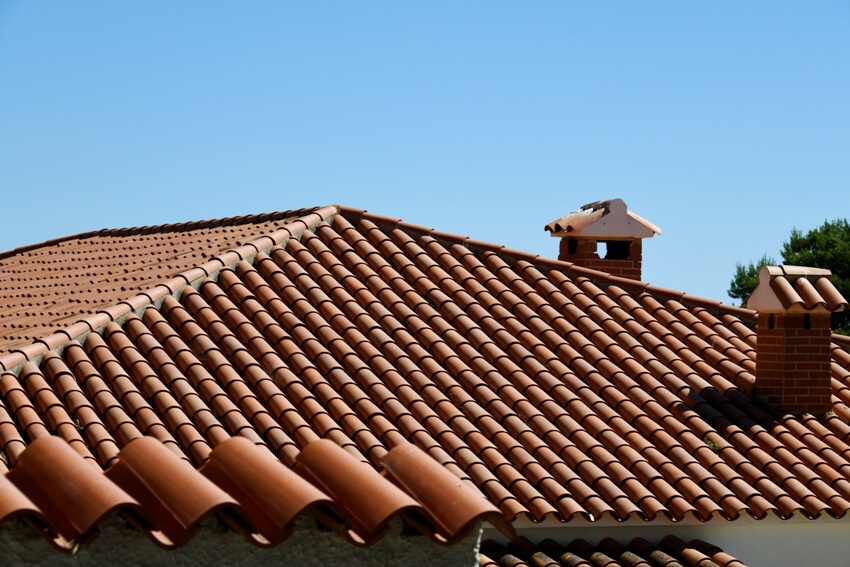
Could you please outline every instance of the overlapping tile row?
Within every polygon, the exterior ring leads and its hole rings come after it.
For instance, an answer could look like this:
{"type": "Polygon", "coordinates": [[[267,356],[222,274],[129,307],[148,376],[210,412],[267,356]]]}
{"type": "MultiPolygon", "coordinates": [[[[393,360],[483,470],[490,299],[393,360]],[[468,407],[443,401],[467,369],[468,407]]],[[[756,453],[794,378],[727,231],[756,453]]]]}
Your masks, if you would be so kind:
{"type": "Polygon", "coordinates": [[[199,266],[212,257],[256,239],[258,234],[269,234],[310,211],[289,211],[285,212],[161,226],[91,232],[11,251],[0,256],[0,337],[4,351],[54,332],[86,316],[163,282],[183,271],[199,266]]]}
{"type": "Polygon", "coordinates": [[[603,539],[595,546],[581,539],[563,545],[551,540],[546,540],[535,546],[526,539],[506,547],[491,541],[483,541],[479,563],[480,567],[698,567],[745,567],[743,563],[717,547],[700,540],[685,542],[673,536],[667,536],[655,545],[641,538],[636,538],[625,544],[610,538],[603,539]]]}
{"type": "MultiPolygon", "coordinates": [[[[29,408],[31,421],[24,432],[32,439],[24,449],[20,438],[7,445],[6,454],[11,470],[0,476],[0,524],[16,519],[23,520],[60,550],[73,551],[97,537],[99,525],[118,513],[163,548],[181,547],[191,539],[203,521],[214,516],[261,548],[278,544],[289,536],[300,517],[311,515],[315,520],[356,544],[367,545],[381,538],[396,518],[445,544],[466,537],[478,522],[491,518],[498,526],[503,516],[476,492],[458,484],[457,479],[412,445],[399,445],[383,457],[387,479],[327,439],[308,444],[297,456],[297,472],[286,467],[264,447],[239,436],[229,437],[208,452],[206,462],[197,470],[175,446],[175,439],[164,433],[170,443],[163,443],[153,435],[143,436],[139,433],[119,451],[108,430],[88,436],[98,419],[81,428],[87,442],[66,428],[48,433],[57,420],[71,419],[65,411],[37,394],[37,405],[29,408]],[[446,509],[445,500],[463,503],[461,509],[446,509]],[[111,464],[104,472],[100,465],[108,453],[111,464]],[[101,444],[92,444],[92,437],[103,437],[101,444]]],[[[119,414],[117,421],[127,430],[135,429],[120,409],[114,407],[103,415],[119,414]]],[[[4,388],[17,400],[11,376],[4,376],[4,388]]],[[[29,383],[45,379],[30,368],[29,383]]],[[[19,418],[26,413],[20,405],[15,413],[19,418]]],[[[51,360],[53,368],[62,365],[58,359],[51,360]]]]}
{"type": "MultiPolygon", "coordinates": [[[[836,414],[823,419],[787,417],[778,423],[747,395],[753,384],[753,333],[742,323],[668,300],[569,275],[493,252],[475,253],[461,242],[448,245],[407,227],[386,230],[345,210],[345,216],[257,259],[253,266],[243,263],[181,299],[184,309],[199,322],[192,334],[210,333],[209,344],[232,344],[225,357],[256,360],[268,373],[284,367],[283,383],[308,388],[292,402],[320,436],[334,436],[342,445],[355,447],[373,464],[399,439],[410,439],[481,490],[510,517],[524,513],[533,519],[611,516],[622,521],[629,518],[738,516],[846,514],[849,494],[844,423],[836,414]]],[[[835,365],[835,381],[845,383],[848,369],[835,365]]],[[[305,427],[293,422],[287,426],[295,434],[305,427]]]]}
{"type": "Polygon", "coordinates": [[[826,416],[772,416],[752,400],[755,335],[743,320],[753,313],[714,305],[665,290],[348,209],[288,239],[273,239],[256,253],[217,264],[158,302],[71,342],[26,363],[0,380],[0,448],[11,471],[5,478],[21,490],[0,506],[0,519],[24,515],[61,542],[85,539],[105,514],[123,512],[164,545],[180,544],[205,514],[215,511],[259,541],[276,542],[287,533],[284,512],[266,510],[245,493],[254,481],[237,480],[241,459],[224,457],[236,443],[273,454],[278,472],[293,470],[325,496],[309,509],[332,525],[345,514],[339,530],[365,542],[382,530],[382,513],[361,515],[344,507],[360,496],[313,471],[304,455],[314,447],[341,447],[367,471],[385,470],[420,507],[394,499],[387,509],[405,513],[406,521],[447,540],[470,526],[452,514],[461,509],[498,523],[501,516],[472,506],[487,501],[469,497],[450,513],[440,511],[447,501],[393,463],[398,450],[415,444],[469,489],[482,493],[509,519],[524,515],[534,520],[687,518],[845,515],[850,508],[849,415],[850,355],[838,346],[833,349],[834,411],[826,416]],[[87,514],[80,526],[67,522],[27,477],[26,454],[39,454],[37,439],[58,435],[74,453],[126,494],[87,514]],[[143,463],[156,462],[163,451],[173,453],[189,479],[210,478],[214,495],[198,514],[172,518],[154,513],[180,494],[151,494],[143,463]]]}

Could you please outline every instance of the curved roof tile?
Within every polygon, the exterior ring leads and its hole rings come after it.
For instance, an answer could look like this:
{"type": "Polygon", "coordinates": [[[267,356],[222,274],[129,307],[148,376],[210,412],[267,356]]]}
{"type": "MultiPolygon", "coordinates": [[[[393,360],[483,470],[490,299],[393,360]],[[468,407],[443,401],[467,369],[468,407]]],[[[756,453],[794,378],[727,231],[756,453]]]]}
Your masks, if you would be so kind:
{"type": "Polygon", "coordinates": [[[182,545],[188,541],[201,520],[216,513],[237,527],[238,523],[234,518],[244,514],[236,500],[197,472],[190,464],[170,451],[153,437],[140,437],[130,442],[119,452],[117,461],[106,472],[107,477],[135,498],[154,518],[156,525],[165,537],[155,534],[155,541],[165,547],[182,545]]]}
{"type": "Polygon", "coordinates": [[[357,459],[338,445],[328,440],[324,439],[308,444],[297,457],[298,469],[328,492],[345,509],[353,526],[352,540],[358,543],[366,543],[385,534],[388,521],[401,514],[422,514],[421,505],[410,496],[382,478],[373,468],[357,459]]]}
{"type": "Polygon", "coordinates": [[[498,509],[484,498],[478,491],[471,489],[458,478],[415,446],[409,443],[396,446],[381,459],[388,473],[422,504],[425,510],[439,528],[434,532],[440,534],[442,540],[447,542],[465,537],[470,531],[476,521],[486,519],[508,533],[513,533],[512,529],[498,509]]]}
{"type": "Polygon", "coordinates": [[[30,514],[47,519],[54,545],[68,549],[95,536],[98,526],[106,517],[120,512],[144,523],[147,511],[130,495],[106,478],[97,466],[90,465],[64,441],[55,436],[46,436],[34,440],[20,455],[17,464],[6,476],[27,498],[12,503],[20,507],[13,509],[14,514],[30,514]]]}
{"type": "MultiPolygon", "coordinates": [[[[832,368],[834,413],[819,417],[769,414],[752,397],[755,348],[754,313],[508,250],[349,209],[327,208],[237,222],[85,235],[5,257],[54,298],[98,299],[90,308],[40,316],[3,312],[3,324],[26,325],[44,339],[7,333],[0,357],[0,468],[12,470],[2,478],[29,487],[0,500],[0,519],[26,514],[41,519],[67,541],[84,541],[106,513],[130,510],[144,530],[160,531],[173,543],[185,542],[199,519],[215,512],[259,545],[275,544],[288,536],[294,520],[308,513],[333,529],[355,533],[361,542],[375,541],[389,521],[399,517],[439,539],[452,542],[479,518],[568,521],[576,516],[638,523],[655,517],[686,518],[846,515],[850,507],[850,409],[850,356],[835,338],[832,368]],[[58,461],[82,463],[113,498],[76,517],[31,488],[26,464],[44,443],[63,445],[58,461]],[[171,258],[170,239],[188,261],[166,273],[148,273],[139,259],[171,258]],[[432,458],[447,489],[435,491],[417,484],[432,458]],[[108,259],[103,269],[125,282],[124,290],[92,284],[92,278],[110,276],[92,263],[98,254],[108,259]],[[160,461],[171,463],[174,475],[146,466],[160,461]],[[370,509],[365,485],[385,507],[370,509]],[[285,495],[270,479],[301,488],[285,495]],[[447,514],[455,493],[464,514],[447,514]],[[229,249],[239,250],[218,260],[213,257],[229,249]]],[[[793,288],[783,296],[810,308],[844,306],[826,277],[789,271],[780,276],[793,288]]]]}
{"type": "Polygon", "coordinates": [[[218,445],[212,452],[209,460],[199,471],[236,499],[248,515],[254,533],[263,537],[257,542],[264,545],[279,543],[292,532],[295,521],[303,515],[310,513],[322,519],[323,523],[331,527],[343,524],[343,514],[336,503],[323,492],[280,462],[264,447],[259,446],[242,437],[232,437],[218,445]]]}

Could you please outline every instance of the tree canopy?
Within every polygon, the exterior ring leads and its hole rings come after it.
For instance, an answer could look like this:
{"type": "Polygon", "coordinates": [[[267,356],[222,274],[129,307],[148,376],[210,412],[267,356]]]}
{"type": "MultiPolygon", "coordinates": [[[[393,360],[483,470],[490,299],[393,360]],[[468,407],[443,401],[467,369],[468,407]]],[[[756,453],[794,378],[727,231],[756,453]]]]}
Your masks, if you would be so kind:
{"type": "Polygon", "coordinates": [[[764,254],[759,260],[754,263],[752,261],[745,265],[739,262],[736,262],[735,274],[731,282],[728,292],[730,297],[741,300],[741,306],[745,306],[746,300],[758,284],[758,273],[761,267],[765,265],[776,265],[774,258],[764,254]]]}
{"type": "MultiPolygon", "coordinates": [[[[789,238],[782,246],[781,255],[784,264],[829,269],[832,273],[832,282],[845,298],[850,298],[850,223],[845,219],[837,219],[833,221],[825,221],[823,225],[804,234],[800,229],[793,229],[789,238]]],[[[765,253],[758,261],[745,264],[737,263],[734,276],[731,281],[728,293],[732,298],[740,299],[743,307],[746,300],[758,283],[758,271],[764,265],[775,265],[775,260],[765,253]]],[[[850,330],[850,313],[846,310],[832,315],[832,326],[835,331],[847,334],[850,330]]]]}

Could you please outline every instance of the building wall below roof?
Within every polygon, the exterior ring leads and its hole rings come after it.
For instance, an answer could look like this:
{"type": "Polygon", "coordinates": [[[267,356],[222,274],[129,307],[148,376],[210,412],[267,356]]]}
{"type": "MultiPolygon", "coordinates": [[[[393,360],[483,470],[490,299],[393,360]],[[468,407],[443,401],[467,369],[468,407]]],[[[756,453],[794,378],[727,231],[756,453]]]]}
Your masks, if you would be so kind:
{"type": "Polygon", "coordinates": [[[402,535],[400,521],[391,527],[391,532],[378,542],[367,547],[356,547],[335,533],[316,529],[314,520],[306,517],[297,523],[294,533],[280,545],[267,549],[259,548],[245,540],[243,536],[212,521],[208,521],[188,544],[177,549],[166,550],[157,546],[139,531],[120,518],[114,518],[101,524],[101,534],[88,546],[73,554],[62,553],[49,545],[31,527],[12,521],[6,521],[0,530],[0,544],[3,565],[25,565],[41,567],[109,567],[118,565],[149,566],[202,567],[307,566],[355,566],[408,567],[415,565],[454,567],[472,567],[477,565],[481,531],[480,526],[464,540],[452,546],[443,546],[422,535],[402,535]]]}
{"type": "MultiPolygon", "coordinates": [[[[742,516],[733,521],[721,520],[702,522],[691,520],[675,523],[666,520],[638,523],[634,522],[616,523],[611,521],[587,522],[578,519],[566,524],[553,521],[536,524],[521,521],[514,524],[518,533],[536,544],[546,539],[552,539],[565,545],[576,539],[583,539],[595,546],[606,537],[625,544],[638,536],[655,544],[669,534],[685,541],[700,539],[719,547],[745,564],[752,567],[766,565],[777,567],[807,565],[847,565],[847,559],[850,555],[850,522],[847,517],[839,520],[823,516],[813,521],[799,516],[786,520],[770,517],[760,520],[742,516]]],[[[507,539],[491,526],[485,525],[482,540],[491,539],[506,545],[507,539]]]]}

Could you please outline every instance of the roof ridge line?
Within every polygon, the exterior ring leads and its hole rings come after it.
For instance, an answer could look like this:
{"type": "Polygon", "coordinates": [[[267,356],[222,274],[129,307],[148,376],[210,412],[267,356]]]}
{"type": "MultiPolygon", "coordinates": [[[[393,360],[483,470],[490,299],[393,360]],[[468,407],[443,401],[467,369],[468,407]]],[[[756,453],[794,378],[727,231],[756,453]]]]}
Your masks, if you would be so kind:
{"type": "Polygon", "coordinates": [[[33,250],[44,247],[51,246],[72,240],[82,238],[84,233],[71,235],[52,239],[50,239],[40,243],[31,244],[15,248],[4,252],[0,252],[0,260],[2,260],[33,250]]]}
{"type": "MultiPolygon", "coordinates": [[[[643,281],[633,280],[591,268],[576,265],[566,261],[547,258],[536,260],[536,264],[542,264],[548,269],[555,269],[565,265],[567,273],[590,278],[595,283],[603,288],[613,285],[638,293],[647,293],[659,299],[665,300],[674,300],[686,306],[698,307],[703,308],[715,314],[719,313],[732,315],[744,320],[750,320],[755,324],[756,311],[749,309],[726,304],[718,300],[688,294],[682,291],[665,288],[643,281]]],[[[514,252],[505,248],[502,253],[509,253],[514,252]]]]}
{"type": "MultiPolygon", "coordinates": [[[[613,275],[606,272],[582,266],[569,262],[509,248],[504,245],[471,239],[466,236],[439,231],[429,227],[406,222],[396,218],[371,213],[366,210],[340,206],[340,213],[353,224],[362,219],[368,220],[384,228],[397,228],[411,235],[429,236],[438,240],[484,251],[490,251],[506,259],[513,261],[527,261],[547,270],[556,269],[575,276],[586,277],[602,287],[613,285],[638,293],[645,292],[664,300],[673,299],[687,306],[701,307],[714,314],[728,314],[755,323],[756,311],[726,304],[720,301],[688,294],[684,292],[656,286],[647,282],[634,280],[613,275]]],[[[848,339],[848,349],[850,349],[850,339],[848,339]]]]}
{"type": "Polygon", "coordinates": [[[252,260],[259,252],[265,252],[291,238],[300,238],[304,231],[313,230],[321,222],[327,222],[339,214],[341,208],[337,205],[301,209],[305,214],[293,219],[277,230],[238,247],[230,249],[209,259],[202,264],[181,272],[165,282],[161,282],[136,294],[86,316],[47,336],[38,338],[27,344],[0,354],[0,372],[18,374],[25,363],[32,361],[39,363],[46,352],[54,350],[60,354],[67,344],[100,330],[112,322],[122,323],[132,312],[139,315],[150,306],[159,306],[168,295],[179,299],[183,289],[187,286],[197,287],[206,278],[216,279],[222,268],[232,267],[244,260],[252,260]],[[294,231],[287,227],[297,223],[303,224],[303,228],[294,231]]]}
{"type": "Polygon", "coordinates": [[[186,222],[123,228],[105,228],[98,230],[83,232],[47,240],[41,243],[29,244],[6,251],[0,252],[0,260],[43,247],[56,245],[73,240],[79,240],[101,236],[129,236],[156,233],[179,232],[239,224],[276,221],[295,216],[299,218],[320,210],[326,207],[313,207],[268,213],[262,213],[186,222]]]}

